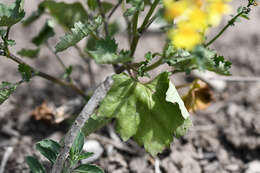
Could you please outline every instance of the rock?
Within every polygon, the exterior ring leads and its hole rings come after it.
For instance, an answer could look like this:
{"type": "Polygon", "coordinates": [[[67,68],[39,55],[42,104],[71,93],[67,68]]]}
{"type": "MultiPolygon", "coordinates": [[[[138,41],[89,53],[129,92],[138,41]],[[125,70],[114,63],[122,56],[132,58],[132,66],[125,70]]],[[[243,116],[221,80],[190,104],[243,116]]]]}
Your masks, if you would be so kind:
{"type": "Polygon", "coordinates": [[[260,173],[260,161],[258,160],[256,160],[248,163],[248,167],[245,172],[246,173],[260,173]]]}
{"type": "Polygon", "coordinates": [[[129,165],[131,170],[134,172],[139,173],[146,173],[148,165],[147,162],[147,160],[143,158],[133,158],[130,163],[129,165]]]}
{"type": "Polygon", "coordinates": [[[86,159],[81,160],[82,163],[85,164],[90,163],[98,159],[102,155],[104,150],[103,148],[98,141],[94,140],[88,140],[84,143],[83,150],[85,152],[93,152],[94,154],[90,157],[86,159]]]}

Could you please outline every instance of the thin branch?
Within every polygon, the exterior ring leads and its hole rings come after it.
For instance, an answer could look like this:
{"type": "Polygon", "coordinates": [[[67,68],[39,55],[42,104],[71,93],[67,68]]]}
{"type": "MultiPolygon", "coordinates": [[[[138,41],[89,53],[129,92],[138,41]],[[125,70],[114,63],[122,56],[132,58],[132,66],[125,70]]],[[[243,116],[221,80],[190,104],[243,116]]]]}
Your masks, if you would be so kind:
{"type": "Polygon", "coordinates": [[[109,20],[114,13],[123,1],[124,0],[118,0],[120,1],[116,4],[107,17],[107,20],[109,20]]]}
{"type": "Polygon", "coordinates": [[[48,49],[54,54],[57,60],[63,68],[64,70],[65,72],[67,68],[66,65],[64,63],[55,51],[49,44],[46,40],[45,44],[48,49]]]}
{"type": "Polygon", "coordinates": [[[98,5],[100,13],[104,21],[104,28],[106,37],[108,37],[109,34],[108,29],[108,25],[105,14],[104,9],[100,0],[97,0],[98,5]]]}
{"type": "Polygon", "coordinates": [[[87,65],[87,69],[89,74],[89,77],[91,85],[89,86],[95,86],[96,84],[94,73],[91,65],[91,60],[88,58],[86,56],[80,48],[80,47],[76,45],[73,47],[75,47],[79,54],[79,55],[82,59],[87,65]]]}
{"type": "Polygon", "coordinates": [[[69,154],[70,149],[77,135],[86,122],[90,117],[93,113],[100,103],[104,98],[111,87],[113,82],[112,77],[110,76],[106,78],[106,79],[95,91],[93,95],[85,106],[82,111],[74,122],[71,128],[67,133],[65,136],[64,141],[64,145],[61,150],[51,171],[51,173],[59,173],[62,171],[64,163],[67,158],[69,154]]]}
{"type": "Polygon", "coordinates": [[[38,71],[34,68],[18,57],[10,53],[9,53],[5,56],[7,57],[19,64],[24,64],[30,67],[31,69],[36,75],[53,82],[62,86],[68,87],[72,89],[77,93],[85,98],[87,98],[87,97],[84,92],[72,83],[67,82],[54,77],[50,75],[40,71],[38,71]]]}

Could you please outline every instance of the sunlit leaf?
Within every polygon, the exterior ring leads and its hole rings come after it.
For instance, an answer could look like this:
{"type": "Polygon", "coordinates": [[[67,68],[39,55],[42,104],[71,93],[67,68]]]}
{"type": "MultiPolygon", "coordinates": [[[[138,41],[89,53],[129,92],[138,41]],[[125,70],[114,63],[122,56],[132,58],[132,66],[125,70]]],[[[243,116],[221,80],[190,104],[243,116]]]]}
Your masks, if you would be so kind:
{"type": "Polygon", "coordinates": [[[23,8],[24,0],[15,0],[17,1],[9,6],[5,4],[0,3],[0,26],[7,26],[9,27],[17,23],[21,20],[22,20],[25,15],[24,9],[23,8]]]}
{"type": "Polygon", "coordinates": [[[7,82],[2,82],[0,85],[0,105],[6,100],[8,99],[11,94],[15,91],[18,85],[19,84],[14,84],[7,82]]]}
{"type": "Polygon", "coordinates": [[[60,38],[60,42],[55,46],[56,50],[56,52],[59,52],[64,50],[74,45],[84,38],[84,37],[88,36],[91,32],[95,32],[95,31],[102,23],[102,18],[103,17],[99,16],[94,20],[94,22],[93,24],[89,23],[84,24],[80,22],[75,23],[74,28],[71,29],[71,33],[68,33],[64,36],[60,38]]]}
{"type": "MultiPolygon", "coordinates": [[[[154,155],[163,150],[164,148],[169,147],[173,139],[173,134],[177,137],[183,135],[191,124],[188,113],[177,91],[168,78],[168,73],[162,73],[152,81],[150,83],[144,84],[137,82],[130,77],[124,74],[114,75],[113,78],[114,82],[112,87],[103,101],[94,117],[100,120],[103,118],[116,118],[117,122],[117,130],[123,139],[124,140],[128,140],[131,136],[150,153],[154,155]]],[[[98,121],[102,123],[105,121],[98,121]]]]}

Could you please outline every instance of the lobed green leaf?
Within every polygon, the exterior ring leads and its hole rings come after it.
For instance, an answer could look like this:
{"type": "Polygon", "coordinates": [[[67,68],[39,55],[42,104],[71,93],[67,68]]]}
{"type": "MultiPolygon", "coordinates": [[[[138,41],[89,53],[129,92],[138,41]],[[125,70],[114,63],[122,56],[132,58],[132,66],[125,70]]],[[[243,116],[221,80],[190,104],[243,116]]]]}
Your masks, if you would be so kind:
{"type": "Polygon", "coordinates": [[[19,84],[14,84],[7,82],[2,82],[0,86],[0,105],[6,100],[8,99],[11,94],[15,91],[18,85],[19,84]]]}
{"type": "Polygon", "coordinates": [[[5,26],[10,27],[15,24],[22,20],[25,15],[24,9],[23,8],[24,0],[15,0],[17,1],[9,6],[5,4],[0,3],[0,26],[5,26]]]}
{"type": "MultiPolygon", "coordinates": [[[[189,119],[189,115],[177,91],[168,78],[168,73],[162,73],[152,81],[146,84],[143,84],[135,81],[130,77],[124,74],[114,75],[113,78],[114,82],[112,87],[101,104],[97,112],[93,117],[101,119],[116,118],[117,122],[117,130],[124,141],[132,137],[150,153],[154,156],[159,152],[161,152],[165,147],[169,147],[173,139],[173,134],[177,137],[184,135],[191,123],[189,119]]],[[[85,128],[89,128],[86,125],[85,128]]],[[[98,121],[102,123],[103,121],[98,121]]]]}
{"type": "Polygon", "coordinates": [[[68,48],[75,45],[76,44],[85,37],[89,35],[91,33],[95,32],[95,31],[102,23],[102,17],[100,16],[98,16],[95,20],[93,24],[88,23],[84,24],[80,22],[75,23],[74,28],[71,29],[71,33],[68,33],[64,36],[60,38],[60,42],[55,46],[56,50],[56,52],[60,52],[63,51],[68,48]]]}

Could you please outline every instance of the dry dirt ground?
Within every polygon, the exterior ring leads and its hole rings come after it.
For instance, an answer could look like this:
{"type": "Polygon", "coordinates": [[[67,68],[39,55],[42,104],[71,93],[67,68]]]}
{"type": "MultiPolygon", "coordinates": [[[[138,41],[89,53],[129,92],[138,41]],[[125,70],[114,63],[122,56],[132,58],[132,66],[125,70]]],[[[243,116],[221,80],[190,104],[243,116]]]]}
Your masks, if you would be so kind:
{"type": "MultiPolygon", "coordinates": [[[[227,82],[227,87],[221,92],[214,92],[215,102],[206,110],[197,112],[192,115],[194,125],[185,137],[174,141],[170,149],[166,150],[155,160],[145,153],[131,141],[121,147],[115,144],[117,139],[109,126],[97,132],[93,138],[102,145],[100,150],[104,149],[103,154],[94,162],[110,173],[150,173],[155,172],[155,165],[159,165],[161,173],[212,173],[260,173],[260,82],[255,81],[251,82],[241,80],[234,82],[227,82]],[[130,147],[131,152],[125,148],[130,147]]],[[[25,173],[29,172],[24,160],[26,155],[35,155],[45,161],[35,149],[34,144],[38,141],[45,138],[60,139],[68,127],[67,123],[52,125],[45,122],[33,120],[30,113],[43,102],[52,103],[58,106],[75,97],[75,93],[39,78],[35,78],[29,83],[21,85],[11,98],[0,106],[0,164],[7,147],[12,147],[14,151],[9,158],[4,173],[25,173]]],[[[260,77],[260,22],[260,10],[258,6],[252,10],[250,21],[244,21],[229,29],[213,46],[220,53],[233,63],[231,71],[234,76],[260,77]]],[[[11,33],[11,37],[16,39],[17,44],[13,49],[14,53],[24,47],[33,47],[30,40],[39,30],[44,22],[40,21],[31,27],[25,28],[18,24],[14,28],[11,33]]],[[[62,69],[48,50],[43,46],[39,59],[26,61],[45,72],[58,76],[62,74],[62,69]]],[[[76,66],[72,76],[85,90],[89,85],[88,75],[82,73],[83,69],[79,66],[82,62],[74,48],[60,54],[66,63],[76,66]]],[[[162,48],[164,37],[161,33],[154,33],[145,35],[138,47],[137,57],[142,57],[146,51],[155,51],[162,48]]],[[[17,71],[16,64],[3,57],[0,57],[0,81],[18,81],[20,77],[17,71]]],[[[112,73],[112,68],[108,66],[95,66],[94,71],[97,83],[102,81],[106,75],[112,73]]],[[[37,7],[34,0],[26,0],[25,4],[27,15],[37,7]]],[[[128,46],[123,33],[117,39],[121,47],[128,46]]],[[[235,0],[234,9],[246,0],[235,0]]],[[[57,37],[50,40],[54,45],[57,41],[57,37]]],[[[62,35],[62,31],[57,28],[58,36],[62,35]]],[[[178,83],[178,78],[173,78],[173,82],[178,83]]],[[[215,32],[220,29],[216,27],[215,32]]]]}

